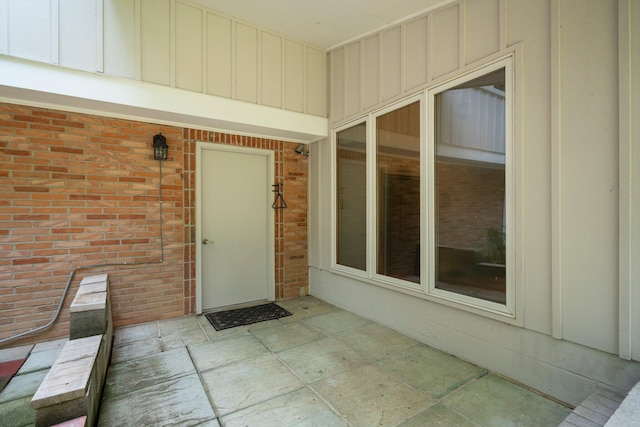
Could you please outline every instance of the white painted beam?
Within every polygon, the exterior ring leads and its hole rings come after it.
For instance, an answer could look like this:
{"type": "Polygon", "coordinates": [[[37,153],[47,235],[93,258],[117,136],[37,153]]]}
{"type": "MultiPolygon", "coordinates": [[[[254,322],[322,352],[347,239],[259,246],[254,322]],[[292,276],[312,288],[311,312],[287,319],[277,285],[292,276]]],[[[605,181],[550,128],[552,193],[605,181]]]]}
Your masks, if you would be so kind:
{"type": "Polygon", "coordinates": [[[0,101],[68,110],[200,129],[215,130],[306,143],[326,138],[328,134],[328,122],[326,118],[284,110],[132,80],[101,75],[8,57],[0,56],[0,101]]]}

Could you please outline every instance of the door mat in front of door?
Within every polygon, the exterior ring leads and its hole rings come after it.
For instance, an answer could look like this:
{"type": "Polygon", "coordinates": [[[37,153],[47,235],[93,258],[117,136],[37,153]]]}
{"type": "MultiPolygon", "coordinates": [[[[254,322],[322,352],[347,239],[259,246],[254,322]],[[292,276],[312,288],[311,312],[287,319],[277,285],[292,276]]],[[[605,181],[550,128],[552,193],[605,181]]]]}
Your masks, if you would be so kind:
{"type": "Polygon", "coordinates": [[[205,316],[209,322],[217,331],[221,330],[271,320],[273,320],[292,315],[293,314],[274,303],[265,304],[251,307],[230,310],[218,312],[208,313],[205,316]]]}

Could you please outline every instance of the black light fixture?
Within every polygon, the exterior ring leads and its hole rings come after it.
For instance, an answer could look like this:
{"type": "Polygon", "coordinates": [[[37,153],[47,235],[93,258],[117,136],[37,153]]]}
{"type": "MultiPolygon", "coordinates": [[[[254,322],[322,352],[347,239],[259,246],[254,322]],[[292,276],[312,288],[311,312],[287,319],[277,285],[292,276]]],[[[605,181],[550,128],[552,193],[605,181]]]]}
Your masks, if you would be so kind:
{"type": "Polygon", "coordinates": [[[168,157],[168,146],[166,142],[166,138],[160,133],[153,137],[154,160],[166,161],[168,157]]]}
{"type": "Polygon", "coordinates": [[[299,144],[295,150],[296,153],[300,155],[302,155],[306,157],[309,157],[309,151],[305,144],[299,144]]]}

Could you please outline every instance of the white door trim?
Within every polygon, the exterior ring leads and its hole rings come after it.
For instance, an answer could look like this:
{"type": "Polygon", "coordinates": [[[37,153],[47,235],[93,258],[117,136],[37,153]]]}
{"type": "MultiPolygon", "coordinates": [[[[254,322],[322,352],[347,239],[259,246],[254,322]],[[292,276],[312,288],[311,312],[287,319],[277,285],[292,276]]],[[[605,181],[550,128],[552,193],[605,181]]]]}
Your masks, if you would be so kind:
{"type": "MultiPolygon", "coordinates": [[[[196,224],[195,235],[196,255],[196,314],[202,314],[202,272],[201,268],[202,264],[202,214],[200,211],[202,196],[202,187],[201,183],[202,175],[201,170],[202,154],[203,150],[212,150],[261,155],[268,158],[268,164],[269,188],[264,191],[268,191],[274,183],[275,159],[275,155],[273,151],[269,150],[234,146],[210,143],[201,141],[196,141],[196,162],[195,169],[196,173],[195,192],[195,214],[196,224]]],[[[270,301],[275,300],[275,237],[274,214],[271,206],[264,206],[267,211],[269,225],[268,234],[269,243],[267,256],[269,261],[268,266],[267,296],[270,301]]]]}

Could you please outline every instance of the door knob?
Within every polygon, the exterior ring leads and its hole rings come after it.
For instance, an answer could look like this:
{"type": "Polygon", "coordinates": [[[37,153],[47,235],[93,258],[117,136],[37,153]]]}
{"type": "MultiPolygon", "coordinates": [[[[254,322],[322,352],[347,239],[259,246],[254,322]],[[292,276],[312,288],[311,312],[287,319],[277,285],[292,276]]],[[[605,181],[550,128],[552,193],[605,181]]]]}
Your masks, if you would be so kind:
{"type": "Polygon", "coordinates": [[[208,244],[209,240],[208,242],[208,238],[207,240],[206,238],[202,240],[202,244],[204,245],[208,244]]]}

